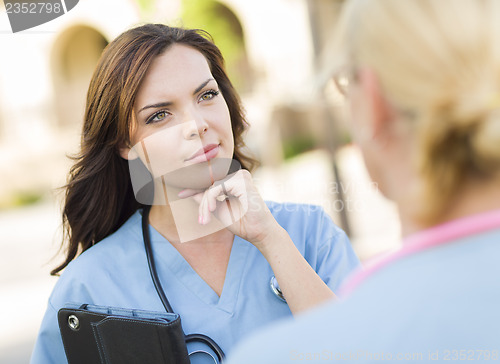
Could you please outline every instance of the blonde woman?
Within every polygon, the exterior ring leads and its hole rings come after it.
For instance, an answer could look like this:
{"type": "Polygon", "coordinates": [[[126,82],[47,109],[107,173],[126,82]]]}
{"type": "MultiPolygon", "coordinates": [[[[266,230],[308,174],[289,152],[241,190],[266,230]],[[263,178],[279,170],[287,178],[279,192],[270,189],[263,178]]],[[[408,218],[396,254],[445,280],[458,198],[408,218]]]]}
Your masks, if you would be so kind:
{"type": "Polygon", "coordinates": [[[345,4],[335,54],[346,63],[340,74],[350,103],[354,136],[363,153],[370,174],[385,195],[396,202],[399,208],[404,236],[402,249],[378,262],[345,285],[341,302],[331,303],[252,338],[235,351],[227,364],[266,363],[276,364],[300,361],[331,361],[338,360],[364,362],[387,360],[427,361],[474,360],[480,361],[499,360],[500,312],[500,138],[500,0],[350,0],[345,4]]]}

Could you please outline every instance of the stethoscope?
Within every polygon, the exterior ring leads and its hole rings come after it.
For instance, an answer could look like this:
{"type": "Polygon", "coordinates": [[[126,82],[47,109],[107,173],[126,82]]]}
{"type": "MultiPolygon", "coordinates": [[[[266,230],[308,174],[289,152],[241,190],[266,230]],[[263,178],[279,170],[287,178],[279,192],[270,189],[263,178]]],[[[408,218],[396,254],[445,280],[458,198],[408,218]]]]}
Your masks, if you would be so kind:
{"type": "Polygon", "coordinates": [[[286,300],[283,294],[275,277],[276,276],[272,276],[270,282],[270,287],[272,292],[282,301],[286,303],[286,300]]]}
{"type": "MultiPolygon", "coordinates": [[[[150,238],[148,217],[151,207],[150,205],[146,205],[143,210],[142,221],[142,226],[143,238],[150,272],[155,288],[162,303],[167,313],[174,313],[174,312],[165,294],[158,276],[153,256],[150,238]]],[[[218,344],[211,338],[202,334],[190,334],[185,336],[186,344],[192,342],[198,342],[207,345],[216,355],[220,363],[225,358],[225,354],[218,344]]],[[[286,300],[280,288],[275,276],[271,276],[270,285],[271,290],[281,301],[286,302],[286,300]]],[[[200,350],[190,353],[190,355],[201,352],[200,350]]],[[[203,351],[205,353],[211,356],[211,354],[203,351]]]]}
{"type": "MultiPolygon", "coordinates": [[[[159,279],[157,273],[152,251],[150,239],[148,218],[151,207],[148,205],[144,207],[142,219],[142,227],[143,237],[148,263],[149,268],[153,282],[159,297],[165,309],[169,313],[174,313],[174,312],[165,294],[159,279]]],[[[207,336],[202,334],[190,334],[185,336],[185,340],[186,344],[193,342],[198,342],[207,345],[217,356],[219,363],[225,358],[225,354],[218,344],[214,340],[207,336]]],[[[208,352],[198,350],[190,353],[190,355],[201,352],[205,353],[211,356],[208,352]]]]}

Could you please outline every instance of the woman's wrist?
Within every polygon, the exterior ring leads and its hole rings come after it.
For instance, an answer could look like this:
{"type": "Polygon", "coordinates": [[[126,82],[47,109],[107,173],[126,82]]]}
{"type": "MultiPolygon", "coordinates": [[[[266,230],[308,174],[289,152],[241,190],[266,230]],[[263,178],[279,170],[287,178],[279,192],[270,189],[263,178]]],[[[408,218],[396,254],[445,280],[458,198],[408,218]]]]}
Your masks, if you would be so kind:
{"type": "Polygon", "coordinates": [[[286,230],[284,229],[276,222],[271,228],[267,229],[266,233],[262,235],[259,239],[255,241],[251,241],[252,244],[256,246],[263,255],[267,258],[273,256],[277,256],[280,251],[287,245],[293,243],[286,230]]]}

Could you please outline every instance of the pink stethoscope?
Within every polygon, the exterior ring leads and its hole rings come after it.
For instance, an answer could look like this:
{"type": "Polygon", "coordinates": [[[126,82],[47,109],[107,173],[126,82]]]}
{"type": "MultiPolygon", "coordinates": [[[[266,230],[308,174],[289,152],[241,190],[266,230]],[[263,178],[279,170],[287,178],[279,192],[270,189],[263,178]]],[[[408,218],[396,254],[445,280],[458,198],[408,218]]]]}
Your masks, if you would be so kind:
{"type": "Polygon", "coordinates": [[[340,289],[339,295],[344,297],[349,295],[353,291],[367,278],[381,269],[395,261],[399,260],[407,256],[415,254],[421,251],[442,245],[452,243],[458,239],[495,229],[500,227],[500,210],[494,210],[462,218],[445,223],[411,235],[404,239],[402,248],[395,252],[387,254],[370,264],[364,269],[352,275],[340,289]]]}

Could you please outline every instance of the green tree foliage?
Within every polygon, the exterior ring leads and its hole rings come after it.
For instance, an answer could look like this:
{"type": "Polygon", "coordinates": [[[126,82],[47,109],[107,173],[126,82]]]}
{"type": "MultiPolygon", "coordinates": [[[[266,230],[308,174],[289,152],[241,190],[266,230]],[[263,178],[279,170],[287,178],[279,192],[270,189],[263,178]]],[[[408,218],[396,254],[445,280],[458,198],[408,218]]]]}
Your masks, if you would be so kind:
{"type": "Polygon", "coordinates": [[[221,51],[226,61],[226,69],[235,87],[241,91],[245,91],[248,87],[247,80],[244,73],[248,73],[248,66],[246,58],[243,36],[243,31],[239,20],[229,8],[217,1],[211,0],[183,0],[182,5],[182,18],[184,27],[203,29],[210,33],[215,43],[221,51]]]}
{"type": "Polygon", "coordinates": [[[136,1],[139,6],[141,13],[143,17],[148,17],[152,12],[154,10],[155,0],[136,0],[136,1]]]}

